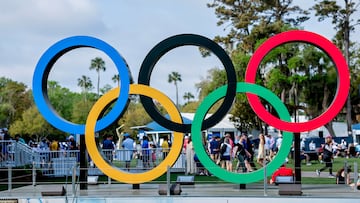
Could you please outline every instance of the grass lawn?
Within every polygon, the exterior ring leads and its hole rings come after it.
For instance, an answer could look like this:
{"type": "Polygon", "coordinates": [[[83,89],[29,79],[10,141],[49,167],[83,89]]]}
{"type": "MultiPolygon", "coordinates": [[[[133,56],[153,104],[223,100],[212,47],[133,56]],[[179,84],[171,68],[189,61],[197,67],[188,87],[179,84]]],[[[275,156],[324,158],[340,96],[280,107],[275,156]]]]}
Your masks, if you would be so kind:
{"type": "MultiPolygon", "coordinates": [[[[345,164],[346,161],[348,166],[349,165],[350,165],[352,170],[354,170],[354,163],[357,163],[358,167],[358,171],[360,168],[360,158],[350,158],[348,159],[340,157],[339,158],[335,158],[333,161],[333,170],[335,175],[336,171],[343,167],[345,164]]],[[[304,171],[308,171],[315,172],[316,169],[319,169],[325,165],[323,164],[322,164],[317,161],[311,161],[312,165],[308,166],[303,162],[302,161],[301,170],[304,171]]],[[[290,159],[287,165],[289,167],[295,168],[294,167],[294,160],[290,159]]]]}

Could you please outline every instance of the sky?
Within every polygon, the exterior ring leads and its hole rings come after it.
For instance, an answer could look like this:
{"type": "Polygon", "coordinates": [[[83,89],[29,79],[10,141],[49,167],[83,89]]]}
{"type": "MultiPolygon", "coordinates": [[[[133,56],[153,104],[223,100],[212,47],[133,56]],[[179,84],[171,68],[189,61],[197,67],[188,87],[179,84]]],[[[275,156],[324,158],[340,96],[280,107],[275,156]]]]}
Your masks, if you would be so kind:
{"type": "MultiPolygon", "coordinates": [[[[216,25],[217,19],[212,8],[205,6],[212,0],[151,0],[109,0],[105,1],[85,0],[29,0],[25,1],[19,0],[8,1],[0,0],[0,77],[6,77],[16,81],[25,83],[30,89],[34,70],[37,63],[42,54],[51,46],[59,40],[72,36],[82,35],[96,37],[106,42],[112,46],[121,54],[128,64],[133,78],[136,83],[140,66],[147,53],[159,42],[173,35],[188,33],[202,35],[208,38],[212,39],[217,35],[225,36],[228,30],[216,25]]],[[[184,103],[182,97],[185,92],[191,92],[194,96],[199,95],[194,85],[205,78],[208,70],[215,67],[222,68],[220,61],[214,56],[203,58],[195,46],[184,46],[172,50],[163,56],[156,65],[151,76],[150,85],[166,94],[175,102],[175,85],[167,82],[169,73],[175,71],[180,73],[182,80],[179,84],[179,97],[180,103],[184,103]]],[[[81,92],[81,88],[77,86],[77,80],[83,75],[90,77],[94,86],[93,92],[96,92],[97,76],[96,72],[89,69],[91,59],[99,56],[105,60],[106,71],[101,73],[100,88],[107,84],[115,87],[116,83],[111,80],[112,76],[118,73],[111,59],[101,51],[89,48],[82,48],[68,52],[57,61],[50,72],[49,79],[58,81],[60,85],[74,91],[81,92]]],[[[314,19],[302,25],[305,30],[316,32],[330,39],[334,34],[333,26],[330,21],[318,22],[314,19]]],[[[312,5],[312,1],[294,0],[295,4],[307,9],[312,5]]],[[[352,40],[360,41],[359,28],[352,35],[352,40]]],[[[353,17],[360,18],[360,11],[353,17]]]]}

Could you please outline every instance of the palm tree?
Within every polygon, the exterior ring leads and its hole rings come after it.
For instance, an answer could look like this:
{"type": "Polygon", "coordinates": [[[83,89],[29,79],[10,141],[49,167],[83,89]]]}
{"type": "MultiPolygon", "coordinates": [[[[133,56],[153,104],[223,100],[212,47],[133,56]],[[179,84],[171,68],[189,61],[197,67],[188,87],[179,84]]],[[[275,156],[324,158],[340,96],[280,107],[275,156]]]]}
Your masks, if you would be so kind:
{"type": "Polygon", "coordinates": [[[88,90],[92,89],[93,85],[92,86],[92,82],[90,78],[84,75],[83,74],[81,78],[78,78],[78,86],[82,88],[82,92],[84,93],[84,100],[86,103],[86,97],[88,90]]]}
{"type": "Polygon", "coordinates": [[[105,61],[100,57],[97,57],[91,60],[91,64],[89,68],[91,70],[95,69],[98,75],[97,88],[97,94],[99,98],[100,89],[99,91],[100,87],[99,88],[100,84],[100,71],[105,71],[106,69],[105,65],[105,61]]]}
{"type": "Polygon", "coordinates": [[[190,100],[191,99],[195,98],[194,97],[194,95],[193,94],[189,92],[185,92],[183,96],[184,99],[187,100],[187,104],[190,100]]]}
{"type": "Polygon", "coordinates": [[[113,75],[112,79],[115,84],[116,82],[119,88],[120,86],[120,78],[119,74],[114,74],[116,75],[113,75]]]}
{"type": "Polygon", "coordinates": [[[182,81],[181,76],[178,72],[170,72],[172,73],[168,75],[168,82],[170,83],[174,82],[176,89],[176,106],[179,107],[178,104],[178,89],[177,82],[180,81],[180,82],[182,81]]]}

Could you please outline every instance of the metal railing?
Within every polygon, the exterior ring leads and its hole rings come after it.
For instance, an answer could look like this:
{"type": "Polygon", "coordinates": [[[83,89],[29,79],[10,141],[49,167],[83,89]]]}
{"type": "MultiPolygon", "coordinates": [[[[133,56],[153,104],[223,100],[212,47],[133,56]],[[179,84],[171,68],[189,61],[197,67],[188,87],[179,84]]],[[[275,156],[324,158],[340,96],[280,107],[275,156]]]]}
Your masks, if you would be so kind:
{"type": "MultiPolygon", "coordinates": [[[[70,175],[73,173],[68,171],[73,168],[75,164],[78,167],[80,160],[80,150],[67,150],[53,151],[36,148],[30,148],[25,144],[11,140],[9,141],[0,141],[1,154],[0,159],[0,168],[15,167],[20,167],[32,165],[45,176],[53,176],[57,177],[70,175]]],[[[158,165],[163,159],[163,149],[159,148],[151,149],[144,149],[138,148],[134,150],[119,149],[115,150],[102,149],[101,152],[105,160],[112,163],[115,166],[121,169],[128,167],[133,170],[148,170],[158,165]],[[126,160],[131,160],[130,165],[127,167],[126,160]]],[[[181,154],[175,164],[171,167],[171,171],[178,172],[185,172],[185,155],[181,154]]],[[[88,156],[89,169],[87,174],[92,175],[102,175],[103,173],[97,168],[95,166],[88,156]]]]}
{"type": "Polygon", "coordinates": [[[25,144],[11,140],[8,141],[0,140],[0,167],[9,167],[7,166],[17,167],[24,166],[32,163],[32,156],[33,156],[31,148],[29,147],[25,144]]]}

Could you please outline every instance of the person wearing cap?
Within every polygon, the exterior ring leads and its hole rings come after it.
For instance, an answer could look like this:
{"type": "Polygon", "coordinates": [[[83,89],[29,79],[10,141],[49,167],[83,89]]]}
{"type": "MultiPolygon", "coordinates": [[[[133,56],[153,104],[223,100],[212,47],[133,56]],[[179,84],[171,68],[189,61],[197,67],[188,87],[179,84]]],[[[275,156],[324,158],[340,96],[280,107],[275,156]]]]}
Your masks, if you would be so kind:
{"type": "Polygon", "coordinates": [[[3,135],[4,133],[3,138],[5,140],[11,140],[11,137],[9,133],[7,128],[3,128],[2,131],[3,129],[3,135]]]}
{"type": "Polygon", "coordinates": [[[124,157],[125,163],[125,168],[128,170],[130,170],[130,164],[133,156],[134,150],[134,140],[131,138],[129,133],[124,133],[124,139],[122,143],[122,146],[124,150],[125,158],[124,157]]]}
{"type": "Polygon", "coordinates": [[[70,135],[68,139],[68,146],[69,150],[77,150],[77,146],[76,142],[74,138],[74,136],[70,135]]]}
{"type": "Polygon", "coordinates": [[[329,178],[335,178],[335,177],[332,172],[332,160],[333,156],[332,145],[332,139],[331,135],[327,135],[329,136],[326,136],[325,144],[323,148],[323,152],[322,157],[323,162],[325,162],[325,166],[318,170],[316,170],[317,177],[318,176],[320,176],[320,173],[326,169],[329,168],[329,178]]]}

